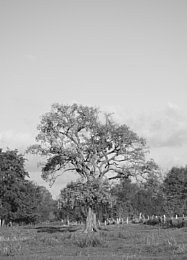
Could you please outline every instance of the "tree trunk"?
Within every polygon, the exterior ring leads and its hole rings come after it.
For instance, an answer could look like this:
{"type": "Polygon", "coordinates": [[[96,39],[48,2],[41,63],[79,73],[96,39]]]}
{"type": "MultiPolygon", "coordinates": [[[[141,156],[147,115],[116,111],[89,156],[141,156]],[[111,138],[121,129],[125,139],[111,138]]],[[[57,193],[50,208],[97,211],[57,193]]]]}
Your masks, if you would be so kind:
{"type": "Polygon", "coordinates": [[[86,225],[84,233],[85,231],[85,233],[94,232],[92,231],[97,232],[98,230],[96,220],[96,215],[91,208],[92,207],[89,207],[88,212],[88,213],[86,221],[86,225]]]}
{"type": "Polygon", "coordinates": [[[4,219],[0,219],[0,226],[4,226],[5,222],[4,219]]]}

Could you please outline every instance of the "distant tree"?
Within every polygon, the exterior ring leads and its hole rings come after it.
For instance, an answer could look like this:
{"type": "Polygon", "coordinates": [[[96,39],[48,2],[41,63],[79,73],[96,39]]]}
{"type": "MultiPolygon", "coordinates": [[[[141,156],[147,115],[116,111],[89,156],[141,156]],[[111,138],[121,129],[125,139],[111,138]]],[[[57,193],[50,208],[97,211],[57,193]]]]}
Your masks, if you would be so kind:
{"type": "Polygon", "coordinates": [[[153,160],[151,165],[150,163],[150,170],[148,175],[145,181],[139,186],[139,190],[138,191],[135,195],[132,201],[133,207],[138,213],[142,213],[149,216],[152,215],[161,215],[165,213],[165,202],[163,193],[162,188],[162,182],[163,180],[161,172],[158,166],[153,160]],[[152,166],[154,170],[151,170],[152,166]]]}
{"type": "Polygon", "coordinates": [[[36,204],[33,195],[34,194],[33,190],[34,188],[32,183],[24,178],[29,177],[29,176],[24,167],[25,162],[25,158],[20,154],[19,154],[17,150],[8,150],[4,152],[0,149],[0,218],[6,220],[4,221],[30,222],[34,221],[35,217],[35,212],[36,204]]]}
{"type": "Polygon", "coordinates": [[[24,224],[34,223],[38,222],[40,218],[40,213],[38,210],[38,204],[39,198],[37,192],[37,185],[36,185],[32,182],[28,180],[24,180],[18,187],[19,191],[17,195],[17,198],[19,203],[19,207],[15,215],[14,220],[15,222],[20,223],[26,223],[24,224]]]}
{"type": "Polygon", "coordinates": [[[180,167],[182,168],[174,167],[167,174],[163,184],[163,189],[166,199],[166,205],[168,213],[168,214],[172,215],[179,214],[177,215],[187,214],[187,166],[185,167],[180,167]]]}
{"type": "Polygon", "coordinates": [[[149,191],[152,193],[152,196],[156,196],[160,191],[160,188],[163,181],[163,179],[161,171],[158,165],[152,160],[151,159],[149,166],[149,172],[147,176],[145,181],[142,184],[144,190],[149,191]]]}
{"type": "Polygon", "coordinates": [[[121,181],[120,183],[113,186],[112,191],[112,195],[116,198],[116,202],[113,210],[115,211],[113,212],[116,216],[117,217],[128,217],[133,215],[136,214],[136,211],[134,207],[133,206],[133,201],[135,198],[135,197],[139,190],[139,186],[135,183],[132,183],[130,178],[121,181]]]}
{"type": "Polygon", "coordinates": [[[17,150],[12,151],[8,150],[4,153],[1,148],[0,153],[0,193],[1,203],[0,214],[2,219],[11,220],[15,219],[17,213],[20,208],[20,202],[19,198],[20,192],[19,186],[24,182],[25,178],[29,174],[25,171],[24,166],[24,164],[25,160],[22,155],[18,154],[17,150]]]}
{"type": "Polygon", "coordinates": [[[146,190],[142,188],[142,189],[138,191],[132,201],[132,206],[135,211],[135,212],[140,213],[140,212],[146,216],[159,215],[163,215],[165,212],[165,208],[164,199],[162,195],[162,193],[157,193],[156,197],[155,194],[150,191],[152,190],[146,190]]]}
{"type": "MultiPolygon", "coordinates": [[[[147,174],[147,164],[145,160],[146,145],[145,140],[141,138],[124,124],[120,125],[113,121],[111,115],[102,113],[96,108],[79,105],[75,104],[71,105],[64,105],[54,104],[50,112],[45,114],[42,118],[38,128],[39,133],[36,138],[38,144],[32,146],[27,150],[34,154],[38,154],[47,158],[47,161],[42,169],[42,178],[53,183],[59,174],[70,171],[76,172],[81,176],[88,187],[92,187],[96,182],[98,187],[102,187],[104,178],[113,179],[117,179],[133,177],[139,179],[142,175],[147,174]]],[[[87,203],[88,215],[85,232],[96,229],[94,220],[95,216],[93,205],[87,203]]],[[[89,201],[91,194],[87,191],[85,201],[89,201]]],[[[100,198],[97,190],[95,198],[100,198]]],[[[93,201],[97,204],[97,200],[93,201]]],[[[99,188],[99,191],[103,189],[99,188]]]]}
{"type": "Polygon", "coordinates": [[[56,202],[53,200],[52,195],[45,187],[41,186],[37,186],[36,190],[37,198],[37,211],[40,217],[39,218],[40,221],[46,221],[55,219],[55,217],[54,213],[56,209],[56,202]]]}

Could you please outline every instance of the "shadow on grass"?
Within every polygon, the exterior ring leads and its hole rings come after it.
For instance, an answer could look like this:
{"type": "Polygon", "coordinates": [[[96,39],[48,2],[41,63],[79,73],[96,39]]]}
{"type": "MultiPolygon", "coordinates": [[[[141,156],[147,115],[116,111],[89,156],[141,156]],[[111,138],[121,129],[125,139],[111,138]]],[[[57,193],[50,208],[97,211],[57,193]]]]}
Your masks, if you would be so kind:
{"type": "MultiPolygon", "coordinates": [[[[78,231],[84,231],[84,227],[83,226],[79,226],[75,225],[66,226],[58,225],[60,226],[48,225],[44,225],[46,226],[40,225],[36,225],[38,226],[29,226],[23,227],[23,229],[28,230],[34,230],[38,233],[46,233],[50,234],[57,233],[64,233],[68,232],[72,233],[78,231]]],[[[109,229],[105,227],[98,227],[99,231],[109,231],[109,229]]]]}
{"type": "MultiPolygon", "coordinates": [[[[79,226],[64,226],[66,227],[62,226],[55,227],[53,226],[42,226],[34,228],[36,229],[38,233],[41,232],[49,233],[53,233],[62,232],[60,233],[67,232],[75,232],[79,230],[83,230],[83,228],[79,226]]],[[[99,226],[99,230],[102,231],[108,231],[108,229],[106,228],[100,228],[99,226]]]]}
{"type": "Polygon", "coordinates": [[[33,229],[37,231],[37,233],[43,232],[44,233],[57,233],[61,232],[59,233],[68,232],[75,232],[82,229],[82,227],[78,226],[80,227],[76,226],[36,226],[38,227],[26,228],[29,229],[33,229]]]}
{"type": "Polygon", "coordinates": [[[60,227],[48,226],[44,226],[46,227],[38,227],[36,228],[37,232],[55,233],[59,232],[63,233],[64,232],[75,232],[81,229],[81,228],[76,226],[60,227]]]}

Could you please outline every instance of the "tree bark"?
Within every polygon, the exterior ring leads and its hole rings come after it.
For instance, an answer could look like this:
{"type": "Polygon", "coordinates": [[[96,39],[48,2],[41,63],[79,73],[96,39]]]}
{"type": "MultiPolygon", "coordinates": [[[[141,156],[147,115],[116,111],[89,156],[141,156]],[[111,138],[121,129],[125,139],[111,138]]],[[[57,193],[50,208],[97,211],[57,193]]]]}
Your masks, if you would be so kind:
{"type": "Polygon", "coordinates": [[[4,219],[0,219],[0,226],[4,226],[5,222],[5,220],[4,219]]]}
{"type": "Polygon", "coordinates": [[[89,207],[88,212],[87,218],[86,221],[86,226],[84,232],[85,233],[96,232],[98,231],[96,220],[96,215],[93,211],[91,207],[89,207]]]}

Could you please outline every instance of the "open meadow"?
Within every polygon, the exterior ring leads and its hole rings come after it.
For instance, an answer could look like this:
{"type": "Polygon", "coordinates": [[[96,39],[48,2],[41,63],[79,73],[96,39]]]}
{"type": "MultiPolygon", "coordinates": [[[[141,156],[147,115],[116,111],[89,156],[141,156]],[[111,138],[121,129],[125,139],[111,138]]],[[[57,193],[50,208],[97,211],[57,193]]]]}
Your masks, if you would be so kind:
{"type": "Polygon", "coordinates": [[[46,224],[42,225],[19,227],[0,227],[0,260],[15,260],[36,260],[53,259],[57,260],[62,259],[75,260],[73,259],[79,260],[83,259],[88,260],[106,260],[118,259],[122,260],[153,259],[173,260],[178,259],[182,260],[187,259],[187,227],[179,228],[170,228],[168,229],[157,226],[151,226],[140,224],[127,224],[119,225],[101,226],[99,233],[85,234],[82,232],[83,228],[82,226],[64,226],[57,224],[46,224]]]}

